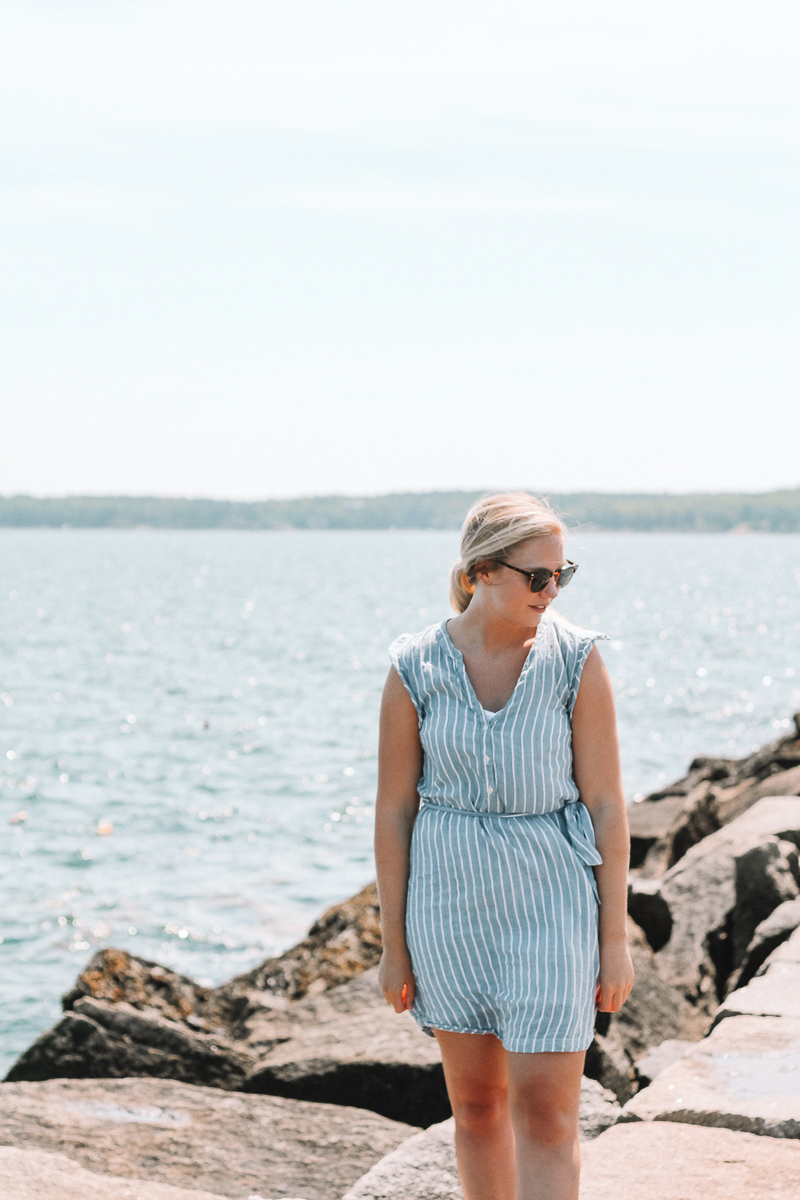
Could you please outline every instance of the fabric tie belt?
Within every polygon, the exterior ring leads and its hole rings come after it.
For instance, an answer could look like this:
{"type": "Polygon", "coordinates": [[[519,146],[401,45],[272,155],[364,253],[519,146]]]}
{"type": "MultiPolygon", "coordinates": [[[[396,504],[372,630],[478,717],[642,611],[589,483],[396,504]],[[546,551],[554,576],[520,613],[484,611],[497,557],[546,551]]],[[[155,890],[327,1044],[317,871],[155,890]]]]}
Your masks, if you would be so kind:
{"type": "Polygon", "coordinates": [[[594,830],[588,810],[582,801],[572,801],[558,809],[539,814],[478,811],[474,809],[461,809],[450,806],[423,801],[420,811],[437,811],[468,817],[493,819],[538,819],[542,817],[553,817],[558,820],[563,832],[570,842],[578,857],[586,866],[590,867],[602,865],[603,860],[594,842],[594,830]]]}

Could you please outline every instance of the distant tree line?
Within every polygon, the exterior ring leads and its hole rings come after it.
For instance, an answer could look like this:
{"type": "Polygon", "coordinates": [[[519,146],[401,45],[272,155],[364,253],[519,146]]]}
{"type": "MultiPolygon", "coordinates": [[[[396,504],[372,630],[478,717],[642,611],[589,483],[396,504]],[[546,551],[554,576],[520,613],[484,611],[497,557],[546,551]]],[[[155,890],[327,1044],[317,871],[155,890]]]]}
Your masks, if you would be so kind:
{"type": "MultiPolygon", "coordinates": [[[[273,530],[290,529],[458,529],[470,504],[482,493],[478,491],[451,492],[403,493],[364,497],[328,496],[246,502],[203,499],[109,496],[74,496],[62,498],[37,498],[23,495],[0,498],[0,527],[136,528],[273,530]]],[[[800,532],[800,488],[759,494],[623,494],[585,493],[549,494],[550,500],[571,526],[607,531],[720,532],[741,531],[800,532]]]]}

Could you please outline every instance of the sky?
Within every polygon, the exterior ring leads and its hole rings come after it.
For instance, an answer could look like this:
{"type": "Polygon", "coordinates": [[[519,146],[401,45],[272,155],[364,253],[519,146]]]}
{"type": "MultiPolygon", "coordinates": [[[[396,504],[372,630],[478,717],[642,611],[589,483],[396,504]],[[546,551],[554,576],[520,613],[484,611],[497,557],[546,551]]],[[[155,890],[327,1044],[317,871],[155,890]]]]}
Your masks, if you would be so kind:
{"type": "Polygon", "coordinates": [[[0,493],[193,495],[235,498],[516,486],[552,491],[751,491],[800,486],[800,229],[800,17],[795,4],[776,0],[527,1],[375,0],[0,0],[0,493]]]}

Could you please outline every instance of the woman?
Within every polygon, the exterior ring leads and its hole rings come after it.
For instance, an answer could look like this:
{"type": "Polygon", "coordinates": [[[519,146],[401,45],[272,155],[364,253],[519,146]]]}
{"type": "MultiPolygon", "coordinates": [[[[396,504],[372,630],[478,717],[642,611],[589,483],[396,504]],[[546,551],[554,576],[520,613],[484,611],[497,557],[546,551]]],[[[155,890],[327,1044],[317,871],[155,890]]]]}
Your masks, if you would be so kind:
{"type": "Polygon", "coordinates": [[[438,1039],[456,1126],[456,1147],[465,1200],[576,1200],[579,1191],[578,1105],[585,1052],[592,1040],[595,1013],[618,1011],[632,988],[633,970],[626,938],[628,828],[620,776],[612,688],[593,634],[556,619],[547,609],[577,568],[564,558],[565,527],[546,504],[525,493],[486,496],[471,507],[462,530],[461,557],[451,575],[452,602],[459,616],[393,642],[381,713],[376,853],[384,944],[379,976],[384,997],[398,1012],[409,1009],[422,1028],[438,1039]]]}

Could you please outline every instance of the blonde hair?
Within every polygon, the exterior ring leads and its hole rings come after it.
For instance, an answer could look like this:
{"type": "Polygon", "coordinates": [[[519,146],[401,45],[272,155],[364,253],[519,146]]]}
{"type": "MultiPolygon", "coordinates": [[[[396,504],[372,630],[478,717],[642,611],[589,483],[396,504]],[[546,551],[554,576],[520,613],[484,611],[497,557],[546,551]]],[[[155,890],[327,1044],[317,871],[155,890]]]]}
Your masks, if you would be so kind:
{"type": "Polygon", "coordinates": [[[544,537],[555,534],[564,537],[567,532],[566,527],[547,501],[525,492],[488,494],[474,503],[468,512],[462,527],[460,543],[460,557],[451,569],[450,580],[451,603],[457,612],[464,612],[471,601],[476,577],[476,565],[486,560],[505,559],[518,544],[531,538],[544,537]]]}

